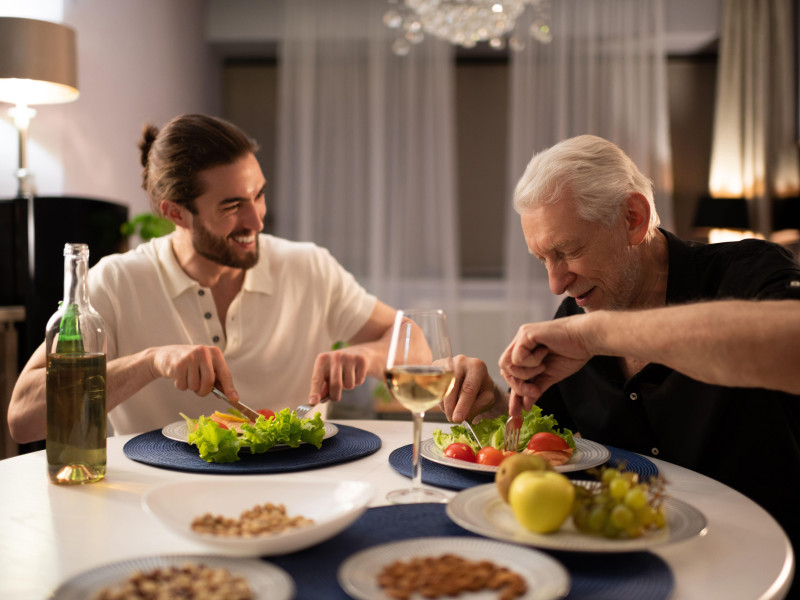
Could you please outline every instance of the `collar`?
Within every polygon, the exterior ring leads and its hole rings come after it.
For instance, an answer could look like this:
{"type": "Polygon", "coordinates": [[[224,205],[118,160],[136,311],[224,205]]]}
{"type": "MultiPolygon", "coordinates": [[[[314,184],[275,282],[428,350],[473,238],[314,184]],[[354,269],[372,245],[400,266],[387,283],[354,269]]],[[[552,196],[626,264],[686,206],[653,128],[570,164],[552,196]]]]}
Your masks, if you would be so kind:
{"type": "MultiPolygon", "coordinates": [[[[164,276],[164,285],[171,299],[175,299],[187,291],[195,292],[202,287],[199,282],[195,280],[186,273],[180,265],[173,251],[171,241],[174,233],[154,240],[159,264],[164,276]]],[[[269,257],[270,253],[269,236],[259,235],[259,263],[253,268],[246,270],[242,289],[244,291],[271,295],[274,291],[274,281],[271,274],[269,257]]]]}
{"type": "Polygon", "coordinates": [[[668,244],[668,253],[669,257],[666,305],[681,303],[689,301],[696,296],[695,283],[697,279],[694,262],[692,258],[692,248],[702,244],[698,242],[691,242],[683,241],[673,234],[663,229],[659,229],[666,237],[668,244]]]}

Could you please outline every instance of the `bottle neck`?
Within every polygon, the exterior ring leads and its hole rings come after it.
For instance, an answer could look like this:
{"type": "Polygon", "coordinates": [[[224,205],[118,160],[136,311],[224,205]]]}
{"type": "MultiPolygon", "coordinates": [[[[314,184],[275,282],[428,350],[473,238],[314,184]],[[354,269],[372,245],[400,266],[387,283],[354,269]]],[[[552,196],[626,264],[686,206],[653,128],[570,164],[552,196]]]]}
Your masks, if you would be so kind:
{"type": "Polygon", "coordinates": [[[84,306],[88,304],[88,257],[76,254],[65,255],[64,270],[64,286],[63,305],[66,307],[75,304],[80,306],[84,306]]]}

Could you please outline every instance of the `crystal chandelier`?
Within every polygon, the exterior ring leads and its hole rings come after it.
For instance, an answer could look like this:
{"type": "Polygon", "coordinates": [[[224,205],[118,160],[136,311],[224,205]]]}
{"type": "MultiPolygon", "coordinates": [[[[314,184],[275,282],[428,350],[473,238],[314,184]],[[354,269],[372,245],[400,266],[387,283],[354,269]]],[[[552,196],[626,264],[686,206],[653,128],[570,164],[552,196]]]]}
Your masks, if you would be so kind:
{"type": "Polygon", "coordinates": [[[393,52],[401,57],[409,54],[413,45],[420,43],[427,34],[467,48],[475,47],[479,42],[488,42],[493,49],[501,50],[508,46],[516,51],[525,47],[525,36],[516,31],[517,21],[529,5],[533,13],[529,33],[530,37],[542,43],[549,43],[552,39],[549,23],[549,0],[387,0],[391,6],[383,18],[384,24],[398,34],[392,45],[393,52]]]}

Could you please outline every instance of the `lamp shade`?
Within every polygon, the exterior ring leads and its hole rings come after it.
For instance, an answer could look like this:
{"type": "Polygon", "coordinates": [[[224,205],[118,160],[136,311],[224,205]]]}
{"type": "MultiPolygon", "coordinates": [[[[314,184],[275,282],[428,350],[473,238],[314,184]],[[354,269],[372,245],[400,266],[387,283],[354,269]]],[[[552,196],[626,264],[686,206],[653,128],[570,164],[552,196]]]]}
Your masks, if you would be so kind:
{"type": "Polygon", "coordinates": [[[77,84],[76,36],[73,29],[61,24],[32,19],[11,17],[0,17],[0,101],[15,104],[31,105],[69,102],[77,99],[79,93],[77,84]]]}

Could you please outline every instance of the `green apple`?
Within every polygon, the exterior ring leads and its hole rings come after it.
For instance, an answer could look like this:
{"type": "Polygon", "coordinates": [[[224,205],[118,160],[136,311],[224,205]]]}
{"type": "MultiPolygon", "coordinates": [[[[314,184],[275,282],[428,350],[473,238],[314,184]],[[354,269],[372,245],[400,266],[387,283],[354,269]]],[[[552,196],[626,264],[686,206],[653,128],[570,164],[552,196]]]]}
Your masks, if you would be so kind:
{"type": "Polygon", "coordinates": [[[542,534],[556,531],[570,515],[575,494],[573,485],[569,479],[562,474],[552,471],[524,471],[514,478],[509,489],[509,503],[517,520],[529,531],[542,534]]]}

